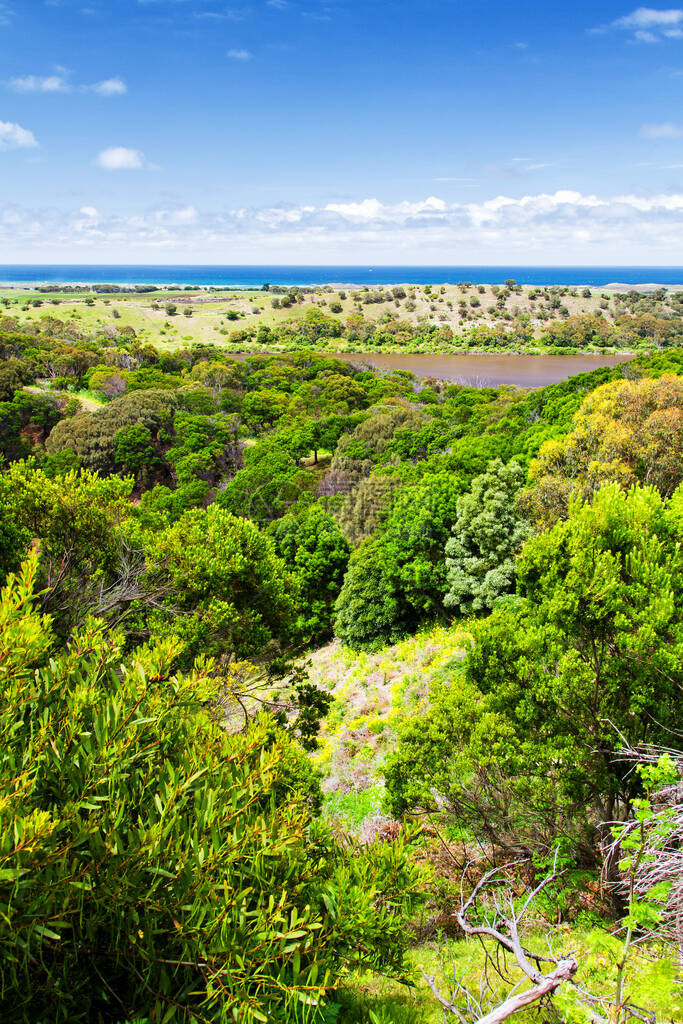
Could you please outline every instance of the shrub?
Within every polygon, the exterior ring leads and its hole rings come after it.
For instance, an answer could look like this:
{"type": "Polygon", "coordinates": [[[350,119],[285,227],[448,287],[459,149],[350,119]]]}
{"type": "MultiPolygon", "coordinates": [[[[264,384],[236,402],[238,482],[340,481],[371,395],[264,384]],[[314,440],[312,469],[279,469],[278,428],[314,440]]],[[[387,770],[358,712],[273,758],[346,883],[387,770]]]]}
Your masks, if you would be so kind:
{"type": "Polygon", "coordinates": [[[400,971],[406,942],[401,912],[416,891],[417,874],[407,861],[400,843],[350,851],[335,846],[328,832],[312,820],[310,806],[316,797],[309,766],[296,746],[263,719],[238,736],[229,736],[209,711],[217,685],[205,672],[169,676],[175,640],[122,659],[121,644],[92,619],[61,653],[55,651],[49,620],[32,609],[35,558],[0,596],[0,678],[4,698],[0,715],[0,1012],[2,1020],[113,1024],[124,1019],[244,1022],[292,1020],[323,998],[346,964],[360,960],[394,974],[400,971]]]}
{"type": "Polygon", "coordinates": [[[270,528],[276,551],[295,576],[296,630],[307,639],[314,638],[318,640],[331,636],[333,606],[341,588],[349,557],[349,546],[335,520],[317,504],[297,516],[290,513],[273,523],[270,528]]]}
{"type": "Polygon", "coordinates": [[[460,824],[482,830],[492,843],[514,848],[547,848],[560,836],[566,836],[588,859],[595,854],[600,822],[613,822],[627,814],[639,786],[638,777],[611,752],[622,743],[664,743],[683,726],[678,690],[683,646],[678,501],[668,508],[654,488],[634,488],[626,494],[612,483],[597,492],[591,505],[573,501],[568,519],[527,542],[517,562],[519,597],[507,600],[474,627],[475,642],[465,660],[462,674],[443,678],[434,689],[426,717],[405,724],[398,752],[389,760],[387,785],[393,814],[409,807],[448,807],[460,824]]]}
{"type": "Polygon", "coordinates": [[[362,649],[396,641],[427,619],[443,614],[442,596],[445,590],[445,567],[444,548],[455,520],[457,498],[462,486],[455,474],[441,473],[427,476],[417,485],[407,487],[395,497],[392,509],[379,533],[361,544],[352,555],[342,589],[336,604],[335,630],[340,639],[351,648],[362,649]]]}

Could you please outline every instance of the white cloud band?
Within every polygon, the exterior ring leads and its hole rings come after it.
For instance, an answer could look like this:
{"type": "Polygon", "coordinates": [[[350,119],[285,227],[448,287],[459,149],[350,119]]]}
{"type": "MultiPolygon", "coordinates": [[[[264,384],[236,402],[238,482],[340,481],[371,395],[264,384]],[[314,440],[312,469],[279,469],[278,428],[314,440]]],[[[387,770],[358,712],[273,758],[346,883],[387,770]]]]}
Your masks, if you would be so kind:
{"type": "MultiPolygon", "coordinates": [[[[151,210],[142,214],[108,215],[89,205],[68,214],[0,206],[0,245],[17,260],[19,252],[38,261],[60,252],[62,259],[76,259],[80,254],[96,260],[196,262],[359,262],[463,264],[476,262],[615,263],[683,264],[683,193],[602,197],[571,190],[515,196],[498,195],[482,202],[448,203],[434,196],[418,202],[383,203],[375,198],[321,206],[288,204],[200,213],[193,205],[151,210]]],[[[117,167],[139,165],[125,164],[112,158],[117,167]]]]}

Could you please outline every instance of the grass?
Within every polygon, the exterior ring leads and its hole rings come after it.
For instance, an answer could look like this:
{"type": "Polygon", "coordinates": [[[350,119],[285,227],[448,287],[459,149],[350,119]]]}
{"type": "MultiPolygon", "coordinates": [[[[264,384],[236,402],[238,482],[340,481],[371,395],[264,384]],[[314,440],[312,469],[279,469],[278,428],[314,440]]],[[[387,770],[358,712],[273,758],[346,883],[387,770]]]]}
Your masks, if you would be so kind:
{"type": "Polygon", "coordinates": [[[315,755],[315,760],[326,776],[325,786],[329,794],[325,812],[354,834],[359,830],[364,816],[378,814],[381,801],[381,764],[386,753],[394,744],[399,724],[419,711],[435,676],[457,664],[470,640],[467,630],[460,625],[452,628],[441,626],[424,628],[412,637],[374,653],[353,652],[335,643],[315,652],[312,658],[311,680],[333,692],[333,702],[321,728],[319,749],[315,755]]]}
{"type": "MultiPolygon", "coordinates": [[[[446,998],[450,998],[450,982],[453,977],[460,979],[478,996],[484,957],[481,947],[477,942],[461,940],[448,943],[431,942],[412,949],[408,958],[412,987],[376,975],[357,972],[349,975],[336,997],[339,1024],[440,1024],[445,1019],[458,1019],[442,1013],[420,970],[435,978],[437,987],[446,998]]],[[[566,926],[556,934],[555,951],[562,955],[573,951],[580,965],[576,980],[593,994],[609,999],[614,990],[615,964],[621,944],[603,928],[566,926]]],[[[646,949],[633,960],[629,975],[629,998],[649,1013],[655,1013],[659,1024],[683,1022],[683,988],[676,980],[675,965],[671,959],[649,957],[656,950],[646,949]]],[[[589,1024],[591,1016],[572,985],[564,985],[555,1001],[561,1020],[569,1024],[589,1024]]],[[[538,1009],[533,1007],[513,1017],[515,1021],[539,1022],[538,1009]]],[[[499,981],[495,988],[495,999],[502,1000],[512,987],[499,981]]],[[[537,935],[531,940],[539,950],[546,948],[542,935],[537,935]]],[[[513,985],[520,977],[520,971],[510,970],[513,985]]]]}
{"type": "Polygon", "coordinates": [[[83,389],[77,391],[69,392],[70,396],[78,399],[82,406],[87,411],[94,411],[102,407],[105,403],[101,395],[92,391],[83,389]]]}
{"type": "MultiPolygon", "coordinates": [[[[328,685],[334,696],[331,710],[322,728],[321,747],[315,756],[326,776],[325,816],[342,830],[358,837],[366,821],[380,815],[383,793],[380,770],[383,756],[395,742],[397,725],[408,716],[417,714],[433,679],[443,672],[457,672],[457,664],[470,640],[466,622],[450,627],[427,627],[415,636],[373,654],[354,653],[334,643],[313,655],[312,677],[321,685],[328,685]]],[[[374,974],[359,972],[348,974],[325,1018],[326,1024],[436,1024],[457,1017],[444,1016],[421,973],[435,976],[438,989],[449,999],[452,977],[460,978],[477,993],[484,961],[481,945],[471,941],[432,940],[411,948],[408,958],[410,986],[374,974]]],[[[600,998],[608,999],[614,991],[617,965],[621,952],[620,939],[594,911],[580,910],[574,923],[553,926],[552,938],[555,955],[575,954],[580,967],[576,980],[600,998]]],[[[683,985],[677,980],[675,963],[654,946],[634,952],[628,968],[628,994],[632,1002],[655,1014],[658,1024],[683,1023],[683,985]]],[[[555,1001],[563,1024],[590,1024],[591,1017],[572,986],[566,984],[555,1001]]],[[[540,930],[526,938],[537,951],[547,950],[545,935],[540,930]]],[[[514,1017],[522,1024],[540,1021],[537,1009],[530,1009],[514,1017]]],[[[512,972],[510,985],[498,984],[494,995],[501,1000],[521,976],[512,972]]],[[[555,906],[547,907],[539,899],[536,912],[554,914],[555,906]]],[[[447,879],[436,878],[435,893],[440,887],[451,888],[447,879]]],[[[431,921],[442,920],[432,904],[428,911],[431,921]]],[[[539,916],[534,927],[546,928],[539,916]]]]}
{"type": "MultiPolygon", "coordinates": [[[[363,292],[344,289],[345,297],[320,289],[305,295],[304,303],[295,302],[290,308],[272,308],[274,295],[259,290],[212,293],[202,290],[132,294],[41,293],[31,289],[0,287],[0,317],[7,315],[35,323],[48,316],[72,321],[86,333],[126,326],[133,327],[140,339],[165,348],[175,348],[195,342],[211,342],[231,349],[230,334],[236,330],[264,325],[273,327],[285,320],[301,319],[312,306],[343,321],[356,311],[363,292]],[[169,316],[164,307],[169,301],[176,305],[178,314],[169,316]],[[341,312],[332,314],[330,305],[341,305],[341,312]],[[191,318],[182,314],[187,307],[193,310],[191,318]],[[39,308],[30,304],[40,300],[39,308]]],[[[390,314],[414,324],[424,322],[450,326],[457,333],[477,325],[496,323],[495,294],[487,287],[481,295],[476,285],[464,290],[453,284],[429,290],[421,286],[405,286],[412,298],[360,305],[363,317],[370,320],[378,320],[390,314]],[[457,303],[464,299],[474,319],[462,320],[457,303]],[[472,309],[468,300],[476,296],[481,305],[472,309]]],[[[512,315],[517,309],[532,318],[539,336],[544,325],[536,316],[541,302],[530,303],[528,288],[507,298],[506,309],[512,315]]],[[[571,314],[594,313],[600,309],[601,293],[596,290],[590,298],[566,296],[561,299],[571,314]]],[[[330,350],[350,350],[349,344],[340,338],[325,345],[330,350]]],[[[609,321],[618,310],[614,299],[603,313],[609,321]]],[[[429,343],[425,351],[442,351],[445,345],[429,343]]],[[[365,346],[357,343],[352,350],[361,352],[365,346]]],[[[395,347],[397,351],[409,351],[411,347],[395,347]]],[[[241,343],[238,348],[255,347],[241,343]]]]}
{"type": "MultiPolygon", "coordinates": [[[[85,389],[74,391],[60,392],[60,394],[65,395],[69,398],[75,398],[80,402],[82,409],[91,412],[101,408],[105,403],[103,397],[96,392],[85,389]]],[[[36,394],[41,393],[50,393],[47,381],[42,384],[24,386],[23,390],[27,392],[36,394]]]]}

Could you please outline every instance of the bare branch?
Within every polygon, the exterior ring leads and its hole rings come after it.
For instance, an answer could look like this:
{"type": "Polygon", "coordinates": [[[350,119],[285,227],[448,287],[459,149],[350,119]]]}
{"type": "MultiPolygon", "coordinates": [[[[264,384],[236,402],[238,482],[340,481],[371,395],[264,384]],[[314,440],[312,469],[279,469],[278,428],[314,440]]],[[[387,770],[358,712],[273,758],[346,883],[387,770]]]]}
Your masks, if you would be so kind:
{"type": "MultiPolygon", "coordinates": [[[[575,958],[571,957],[559,962],[555,970],[546,975],[541,976],[541,980],[529,990],[511,995],[500,1005],[484,1016],[478,1019],[477,1024],[500,1024],[514,1014],[549,995],[553,994],[563,982],[570,980],[579,968],[575,958]]],[[[428,976],[422,971],[424,978],[439,1002],[445,1010],[459,1017],[461,1021],[467,1024],[467,1016],[439,993],[433,977],[428,976]]]]}

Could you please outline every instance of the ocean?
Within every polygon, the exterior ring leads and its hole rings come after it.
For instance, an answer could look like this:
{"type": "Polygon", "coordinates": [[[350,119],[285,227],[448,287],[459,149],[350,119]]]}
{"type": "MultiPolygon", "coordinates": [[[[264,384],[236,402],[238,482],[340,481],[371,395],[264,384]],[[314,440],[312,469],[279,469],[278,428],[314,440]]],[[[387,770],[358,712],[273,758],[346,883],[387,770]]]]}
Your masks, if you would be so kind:
{"type": "Polygon", "coordinates": [[[586,286],[599,287],[614,283],[632,285],[656,283],[683,287],[683,267],[565,266],[317,266],[247,265],[239,266],[183,265],[0,265],[0,284],[77,283],[144,284],[260,288],[266,283],[283,286],[343,285],[374,286],[405,283],[434,285],[467,281],[472,283],[501,284],[509,278],[520,284],[537,286],[548,285],[586,286]]]}

